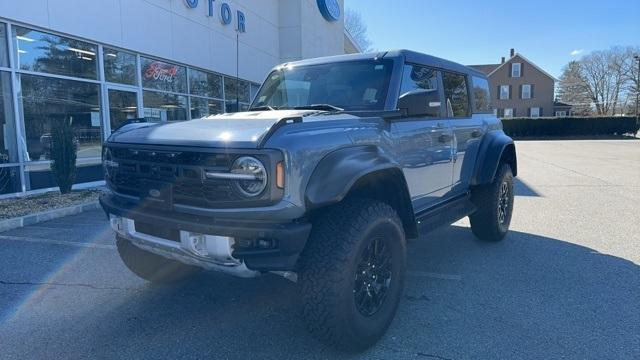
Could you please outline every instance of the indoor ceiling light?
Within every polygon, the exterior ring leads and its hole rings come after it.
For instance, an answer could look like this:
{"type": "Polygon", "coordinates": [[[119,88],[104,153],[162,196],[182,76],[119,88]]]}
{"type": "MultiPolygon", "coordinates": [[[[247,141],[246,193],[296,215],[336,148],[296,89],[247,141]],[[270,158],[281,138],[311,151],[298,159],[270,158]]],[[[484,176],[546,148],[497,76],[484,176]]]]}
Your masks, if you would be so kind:
{"type": "Polygon", "coordinates": [[[95,56],[95,52],[88,51],[80,49],[70,47],[66,48],[70,51],[74,51],[80,53],[89,55],[94,56],[95,56]]]}
{"type": "Polygon", "coordinates": [[[17,37],[16,35],[16,39],[28,42],[34,42],[35,40],[31,38],[23,36],[18,35],[17,37]]]}

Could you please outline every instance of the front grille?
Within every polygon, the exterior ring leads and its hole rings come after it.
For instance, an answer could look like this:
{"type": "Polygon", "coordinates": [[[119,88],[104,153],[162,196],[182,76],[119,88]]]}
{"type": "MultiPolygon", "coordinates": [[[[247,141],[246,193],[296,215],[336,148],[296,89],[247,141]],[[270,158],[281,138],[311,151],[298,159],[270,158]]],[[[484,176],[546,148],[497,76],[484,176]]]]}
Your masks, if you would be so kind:
{"type": "MultiPolygon", "coordinates": [[[[125,148],[110,148],[112,160],[118,163],[118,167],[107,169],[107,180],[112,189],[121,194],[143,198],[144,182],[148,180],[170,184],[172,189],[172,204],[210,208],[231,207],[240,205],[249,206],[257,205],[255,201],[271,201],[269,190],[257,199],[249,201],[240,194],[229,180],[207,179],[203,174],[208,171],[228,172],[238,155],[226,153],[203,153],[183,151],[166,151],[144,150],[125,148]]],[[[261,160],[266,164],[270,162],[270,157],[262,155],[261,160]]]]}

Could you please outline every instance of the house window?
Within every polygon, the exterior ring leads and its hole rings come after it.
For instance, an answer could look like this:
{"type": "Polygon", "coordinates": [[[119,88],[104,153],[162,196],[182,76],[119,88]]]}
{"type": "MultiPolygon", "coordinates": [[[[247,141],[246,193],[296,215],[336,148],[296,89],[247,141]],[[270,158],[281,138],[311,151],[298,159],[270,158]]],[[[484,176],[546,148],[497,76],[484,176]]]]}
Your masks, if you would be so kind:
{"type": "Polygon", "coordinates": [[[511,70],[511,77],[521,77],[521,63],[512,63],[511,70]]]}
{"type": "Polygon", "coordinates": [[[555,114],[556,117],[565,117],[567,116],[567,112],[565,111],[556,111],[555,114]]]}
{"type": "Polygon", "coordinates": [[[512,108],[505,108],[504,111],[503,117],[506,118],[512,118],[514,115],[514,109],[512,108]]]}
{"type": "Polygon", "coordinates": [[[508,85],[501,85],[500,88],[500,99],[502,100],[506,100],[510,98],[510,86],[508,85]]]}
{"type": "Polygon", "coordinates": [[[524,84],[522,85],[521,94],[521,98],[524,99],[531,99],[532,97],[531,88],[533,87],[529,84],[524,84]]]}
{"type": "Polygon", "coordinates": [[[540,108],[538,107],[533,107],[531,108],[530,109],[530,117],[535,118],[540,116],[540,108]]]}

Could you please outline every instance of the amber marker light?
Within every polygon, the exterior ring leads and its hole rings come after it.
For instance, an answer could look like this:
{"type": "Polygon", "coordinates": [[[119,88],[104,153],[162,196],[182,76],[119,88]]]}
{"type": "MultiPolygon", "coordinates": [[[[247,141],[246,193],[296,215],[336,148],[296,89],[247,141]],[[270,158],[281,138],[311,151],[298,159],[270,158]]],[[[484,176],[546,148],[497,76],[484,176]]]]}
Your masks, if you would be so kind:
{"type": "Polygon", "coordinates": [[[278,162],[276,166],[276,186],[281,189],[284,189],[285,181],[284,163],[282,162],[278,162]]]}

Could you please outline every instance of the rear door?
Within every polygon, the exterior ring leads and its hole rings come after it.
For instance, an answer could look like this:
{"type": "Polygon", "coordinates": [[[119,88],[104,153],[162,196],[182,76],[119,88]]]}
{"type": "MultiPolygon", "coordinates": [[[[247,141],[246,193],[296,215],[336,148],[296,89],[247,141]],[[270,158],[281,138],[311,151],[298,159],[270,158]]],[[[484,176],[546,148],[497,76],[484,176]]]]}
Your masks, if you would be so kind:
{"type": "Polygon", "coordinates": [[[426,108],[424,116],[406,118],[391,123],[391,132],[397,157],[401,163],[413,202],[414,210],[419,211],[431,206],[442,200],[444,195],[450,191],[451,187],[452,157],[452,134],[449,120],[445,118],[444,113],[441,75],[439,70],[419,65],[405,64],[403,71],[403,77],[400,94],[419,89],[439,91],[440,101],[425,104],[426,108]]]}
{"type": "MultiPolygon", "coordinates": [[[[484,133],[481,117],[472,115],[473,112],[471,104],[470,81],[468,75],[444,71],[443,74],[443,84],[447,116],[451,123],[453,135],[453,142],[452,147],[453,155],[452,178],[452,195],[456,195],[467,191],[474,167],[481,139],[484,133]]],[[[486,84],[487,90],[488,96],[488,84],[486,84]]]]}

